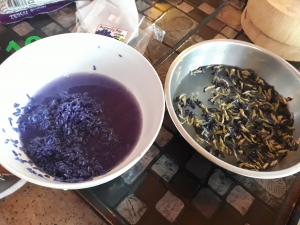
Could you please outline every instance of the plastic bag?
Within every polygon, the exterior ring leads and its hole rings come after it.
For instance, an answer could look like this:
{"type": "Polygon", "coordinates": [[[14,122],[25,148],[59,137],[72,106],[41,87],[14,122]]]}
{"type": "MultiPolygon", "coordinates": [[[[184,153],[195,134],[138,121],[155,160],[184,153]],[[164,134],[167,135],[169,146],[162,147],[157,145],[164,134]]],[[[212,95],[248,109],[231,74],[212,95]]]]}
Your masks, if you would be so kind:
{"type": "Polygon", "coordinates": [[[134,0],[95,0],[91,2],[81,1],[76,2],[77,9],[76,16],[78,20],[78,25],[74,28],[73,32],[85,32],[98,34],[114,38],[123,42],[127,43],[133,38],[137,36],[137,30],[139,22],[137,8],[134,0]]]}
{"type": "Polygon", "coordinates": [[[0,0],[0,23],[4,24],[8,24],[18,22],[26,18],[30,18],[38,14],[40,14],[47,13],[52,11],[57,10],[73,2],[69,0],[13,0],[0,0]]]}
{"type": "Polygon", "coordinates": [[[165,31],[164,31],[159,28],[154,24],[145,21],[145,17],[142,17],[139,23],[138,31],[138,35],[135,37],[129,40],[127,44],[132,47],[134,48],[142,54],[144,54],[145,51],[151,39],[155,39],[160,42],[162,42],[165,34],[165,31]]]}

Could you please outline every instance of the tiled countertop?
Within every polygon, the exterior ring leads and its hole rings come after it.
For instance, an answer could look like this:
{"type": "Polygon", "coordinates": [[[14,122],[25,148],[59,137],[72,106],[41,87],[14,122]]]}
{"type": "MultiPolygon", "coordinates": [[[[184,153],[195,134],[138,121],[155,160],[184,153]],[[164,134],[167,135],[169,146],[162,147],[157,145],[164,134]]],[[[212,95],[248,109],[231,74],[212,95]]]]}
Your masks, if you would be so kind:
{"type": "MultiPolygon", "coordinates": [[[[164,122],[159,134],[153,145],[144,157],[132,168],[121,176],[105,184],[91,188],[73,192],[48,189],[28,184],[18,191],[0,202],[0,225],[14,224],[124,224],[151,225],[155,224],[198,225],[219,225],[223,224],[236,225],[283,225],[288,223],[298,198],[300,189],[299,174],[280,179],[270,180],[262,180],[243,177],[229,172],[211,163],[195,151],[180,135],[166,112],[164,122]],[[80,199],[73,194],[79,195],[80,199]],[[88,204],[83,204],[82,200],[88,204]]],[[[191,45],[205,40],[217,38],[229,38],[250,41],[243,32],[240,20],[241,14],[246,2],[242,0],[167,0],[163,1],[137,0],[136,4],[140,14],[145,16],[149,22],[156,22],[156,25],[165,30],[166,34],[162,43],[152,39],[149,43],[144,55],[154,66],[163,84],[169,66],[179,53],[191,45]]],[[[27,19],[19,23],[5,26],[0,24],[0,63],[16,50],[7,48],[12,41],[23,47],[26,39],[33,36],[42,38],[53,35],[71,32],[75,24],[75,5],[69,5],[61,10],[27,19]]],[[[295,225],[299,219],[292,217],[290,224],[295,225]]],[[[300,67],[296,62],[295,67],[300,67]]]]}

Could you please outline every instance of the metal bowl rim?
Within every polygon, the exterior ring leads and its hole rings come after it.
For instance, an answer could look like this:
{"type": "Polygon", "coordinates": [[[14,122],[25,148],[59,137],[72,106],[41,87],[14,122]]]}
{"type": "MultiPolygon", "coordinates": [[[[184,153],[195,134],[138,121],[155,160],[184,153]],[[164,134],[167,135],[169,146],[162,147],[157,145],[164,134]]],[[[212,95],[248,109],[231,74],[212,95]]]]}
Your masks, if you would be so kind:
{"type": "Polygon", "coordinates": [[[168,70],[165,82],[165,93],[166,105],[171,118],[176,127],[181,134],[190,145],[197,151],[206,158],[217,165],[225,169],[235,173],[249,177],[264,179],[272,179],[284,177],[295,174],[300,171],[300,162],[286,169],[281,170],[277,171],[253,171],[240,168],[236,166],[230,164],[214,156],[208,152],[202,147],[189,135],[185,129],[180,123],[177,117],[173,108],[172,99],[170,89],[173,73],[180,61],[193,51],[199,48],[204,45],[216,43],[226,43],[236,45],[242,45],[263,52],[268,55],[276,59],[288,69],[290,69],[300,80],[300,73],[290,64],[282,58],[272,52],[254,44],[242,41],[236,40],[226,40],[210,40],[201,42],[191,46],[178,55],[172,63],[168,70]]]}

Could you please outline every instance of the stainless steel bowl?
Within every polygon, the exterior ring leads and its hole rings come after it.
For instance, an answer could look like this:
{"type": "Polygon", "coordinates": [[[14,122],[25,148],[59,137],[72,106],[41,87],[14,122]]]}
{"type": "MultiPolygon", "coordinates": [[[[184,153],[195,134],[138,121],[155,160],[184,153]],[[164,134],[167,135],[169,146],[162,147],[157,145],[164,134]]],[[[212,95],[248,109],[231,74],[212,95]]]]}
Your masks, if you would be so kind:
{"type": "MultiPolygon", "coordinates": [[[[244,68],[251,68],[261,77],[266,80],[269,84],[273,85],[280,94],[286,97],[292,97],[293,101],[289,102],[289,108],[291,112],[294,112],[295,120],[294,124],[295,128],[294,135],[294,141],[300,137],[300,104],[298,103],[300,98],[300,75],[297,70],[283,59],[271,52],[255,45],[245,42],[233,40],[211,40],[199,43],[192,46],[181,53],[174,61],[168,71],[165,83],[165,90],[166,102],[169,113],[175,125],[184,138],[200,153],[212,162],[226,169],[235,173],[250,177],[269,179],[283,177],[296,173],[300,171],[300,150],[293,152],[289,152],[287,156],[275,166],[263,171],[252,171],[240,168],[236,166],[236,160],[231,157],[227,157],[223,160],[214,156],[209,153],[194,140],[195,133],[193,129],[189,129],[181,125],[175,113],[173,106],[173,100],[178,91],[177,89],[182,80],[188,75],[190,71],[202,66],[213,64],[222,64],[244,68]]],[[[211,79],[199,74],[199,78],[185,86],[181,92],[188,95],[196,92],[201,93],[200,100],[204,102],[207,101],[207,97],[203,91],[203,87],[209,84],[211,79]]]]}

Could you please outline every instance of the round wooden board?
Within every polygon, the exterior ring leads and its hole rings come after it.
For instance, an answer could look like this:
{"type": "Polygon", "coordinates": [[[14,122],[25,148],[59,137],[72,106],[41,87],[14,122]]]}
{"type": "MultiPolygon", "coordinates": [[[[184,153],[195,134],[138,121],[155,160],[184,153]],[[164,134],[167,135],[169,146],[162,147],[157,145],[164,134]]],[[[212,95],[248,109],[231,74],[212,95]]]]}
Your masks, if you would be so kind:
{"type": "Polygon", "coordinates": [[[296,19],[289,16],[280,11],[272,5],[266,0],[249,0],[247,7],[247,15],[258,29],[271,38],[275,40],[284,44],[300,47],[300,19],[296,19]]]}
{"type": "Polygon", "coordinates": [[[268,0],[268,2],[274,6],[276,8],[285,14],[291,17],[298,19],[300,19],[300,0],[268,0]]]}
{"type": "Polygon", "coordinates": [[[242,25],[243,29],[252,42],[259,46],[260,46],[273,52],[283,58],[290,61],[300,61],[300,47],[293,46],[284,44],[277,41],[269,37],[256,27],[247,15],[247,6],[242,15],[241,20],[242,25]]]}

